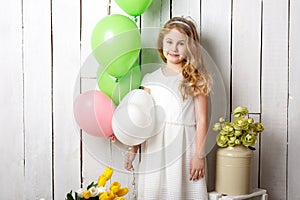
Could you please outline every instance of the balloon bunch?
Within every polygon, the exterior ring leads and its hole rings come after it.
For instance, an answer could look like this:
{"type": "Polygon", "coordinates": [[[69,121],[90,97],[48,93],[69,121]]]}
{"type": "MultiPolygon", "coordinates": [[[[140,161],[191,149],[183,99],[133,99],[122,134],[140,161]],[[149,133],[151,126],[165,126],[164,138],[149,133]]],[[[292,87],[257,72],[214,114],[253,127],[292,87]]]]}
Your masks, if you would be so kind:
{"type": "MultiPolygon", "coordinates": [[[[141,48],[141,36],[138,28],[134,21],[128,17],[120,14],[113,14],[102,18],[94,27],[91,38],[91,45],[94,56],[99,64],[97,75],[97,80],[100,91],[96,90],[88,91],[78,96],[74,102],[74,114],[77,124],[86,132],[91,135],[98,137],[110,137],[113,135],[112,124],[112,117],[117,105],[128,92],[139,87],[141,82],[141,72],[138,63],[138,59],[141,48]]],[[[115,0],[118,5],[129,15],[135,18],[143,13],[151,5],[152,0],[115,0]]]]}

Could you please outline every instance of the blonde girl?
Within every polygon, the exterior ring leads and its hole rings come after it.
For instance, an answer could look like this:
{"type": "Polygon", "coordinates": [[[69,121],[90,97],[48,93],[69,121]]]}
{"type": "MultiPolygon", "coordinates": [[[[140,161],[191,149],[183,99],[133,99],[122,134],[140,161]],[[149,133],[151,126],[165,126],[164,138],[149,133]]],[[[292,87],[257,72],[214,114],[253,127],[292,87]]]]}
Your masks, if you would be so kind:
{"type": "Polygon", "coordinates": [[[211,86],[211,78],[204,65],[201,52],[200,40],[193,21],[180,17],[174,17],[167,22],[159,33],[157,45],[159,54],[165,64],[157,70],[144,76],[142,84],[145,89],[152,95],[158,111],[164,110],[158,114],[157,118],[161,119],[160,127],[156,129],[157,133],[142,144],[138,146],[131,147],[129,156],[125,163],[125,168],[132,169],[132,162],[135,157],[137,150],[141,147],[141,161],[139,166],[138,185],[138,199],[148,200],[167,199],[196,199],[207,200],[207,193],[205,177],[205,147],[208,125],[208,97],[211,86]]]}

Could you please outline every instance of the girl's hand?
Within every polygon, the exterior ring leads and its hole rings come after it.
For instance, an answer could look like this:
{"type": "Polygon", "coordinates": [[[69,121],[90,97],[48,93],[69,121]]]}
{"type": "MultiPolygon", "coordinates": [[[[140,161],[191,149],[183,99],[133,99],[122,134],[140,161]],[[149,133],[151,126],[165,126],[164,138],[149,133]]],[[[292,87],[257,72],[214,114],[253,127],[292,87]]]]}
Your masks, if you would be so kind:
{"type": "Polygon", "coordinates": [[[140,90],[141,89],[145,91],[150,94],[151,94],[151,89],[143,86],[140,86],[140,90]]]}
{"type": "Polygon", "coordinates": [[[189,180],[191,181],[195,181],[199,180],[199,179],[204,177],[205,173],[205,157],[203,158],[199,158],[198,156],[194,156],[191,162],[190,167],[190,176],[189,180]]]}
{"type": "Polygon", "coordinates": [[[144,89],[147,93],[151,94],[151,89],[149,88],[144,87],[144,89]]]}
{"type": "Polygon", "coordinates": [[[134,160],[136,156],[137,151],[139,147],[139,145],[135,146],[132,146],[128,148],[128,151],[125,157],[124,165],[125,169],[129,170],[129,171],[133,169],[133,167],[132,163],[134,160]]]}

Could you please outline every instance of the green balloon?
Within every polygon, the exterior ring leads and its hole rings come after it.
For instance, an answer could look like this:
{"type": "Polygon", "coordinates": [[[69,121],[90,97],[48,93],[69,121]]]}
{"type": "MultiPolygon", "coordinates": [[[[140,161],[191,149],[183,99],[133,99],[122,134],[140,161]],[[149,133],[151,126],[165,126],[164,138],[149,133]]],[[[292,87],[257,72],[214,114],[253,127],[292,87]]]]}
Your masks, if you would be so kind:
{"type": "Polygon", "coordinates": [[[141,83],[141,73],[140,69],[138,65],[135,65],[135,66],[131,68],[129,72],[125,75],[123,77],[117,78],[104,71],[100,69],[97,74],[97,78],[99,89],[104,93],[111,98],[115,105],[118,105],[119,103],[127,93],[134,89],[140,88],[139,87],[141,83]]]}
{"type": "Polygon", "coordinates": [[[147,8],[149,7],[152,2],[152,0],[115,0],[118,5],[128,14],[135,17],[140,15],[144,13],[147,8]]]}
{"type": "Polygon", "coordinates": [[[113,14],[105,17],[98,22],[95,27],[92,33],[91,42],[93,53],[100,65],[106,69],[108,73],[116,77],[120,77],[126,74],[137,59],[141,48],[141,36],[137,26],[131,19],[123,15],[117,14],[113,14]]]}

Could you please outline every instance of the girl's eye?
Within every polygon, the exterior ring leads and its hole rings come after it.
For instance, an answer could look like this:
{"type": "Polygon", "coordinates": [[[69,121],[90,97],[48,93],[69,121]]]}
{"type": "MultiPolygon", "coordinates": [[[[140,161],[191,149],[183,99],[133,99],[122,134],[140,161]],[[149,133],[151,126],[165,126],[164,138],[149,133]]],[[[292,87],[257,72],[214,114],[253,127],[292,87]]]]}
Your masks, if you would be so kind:
{"type": "Polygon", "coordinates": [[[167,44],[172,44],[172,41],[167,41],[167,44]]]}
{"type": "Polygon", "coordinates": [[[179,44],[180,46],[184,46],[186,44],[184,42],[180,42],[179,44]]]}

